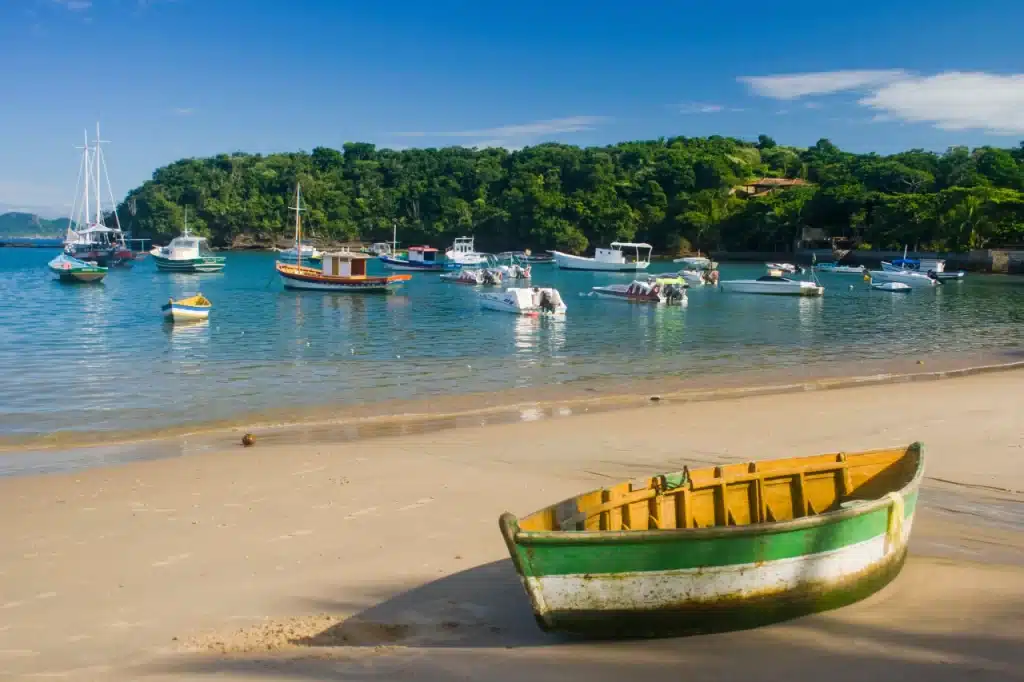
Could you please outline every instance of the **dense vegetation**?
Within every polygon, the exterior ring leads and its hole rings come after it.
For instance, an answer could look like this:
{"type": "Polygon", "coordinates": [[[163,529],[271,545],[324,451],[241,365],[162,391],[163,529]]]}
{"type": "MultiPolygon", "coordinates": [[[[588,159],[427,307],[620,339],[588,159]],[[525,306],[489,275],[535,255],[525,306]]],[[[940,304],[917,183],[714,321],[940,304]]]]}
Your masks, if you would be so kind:
{"type": "Polygon", "coordinates": [[[18,212],[9,212],[0,215],[0,236],[9,237],[63,237],[69,221],[65,218],[53,220],[45,219],[33,214],[18,212]]]}
{"type": "Polygon", "coordinates": [[[1024,145],[1014,149],[954,147],[942,154],[913,150],[889,156],[845,153],[825,139],[806,150],[782,146],[762,135],[756,143],[714,136],[629,142],[594,149],[548,143],[515,151],[461,148],[389,150],[362,143],[346,143],[342,151],[319,147],[308,153],[261,155],[238,154],[182,160],[157,170],[152,179],[131,192],[119,208],[122,223],[138,236],[164,241],[179,233],[188,206],[190,228],[210,236],[215,244],[268,243],[292,235],[291,204],[296,181],[301,181],[305,202],[304,224],[314,237],[330,241],[389,240],[396,223],[399,242],[447,245],[456,235],[476,235],[479,249],[552,248],[578,252],[616,240],[647,240],[660,250],[675,252],[688,249],[787,250],[813,227],[826,237],[846,237],[858,248],[959,250],[1024,243],[1024,145]],[[760,176],[800,178],[811,184],[748,197],[735,188],[760,176]]]}

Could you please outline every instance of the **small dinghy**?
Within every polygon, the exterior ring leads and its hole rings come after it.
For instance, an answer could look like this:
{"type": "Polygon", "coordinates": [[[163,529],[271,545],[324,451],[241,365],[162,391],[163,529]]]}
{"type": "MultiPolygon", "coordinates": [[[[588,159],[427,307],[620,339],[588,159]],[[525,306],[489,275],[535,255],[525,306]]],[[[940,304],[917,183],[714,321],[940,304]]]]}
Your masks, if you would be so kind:
{"type": "Polygon", "coordinates": [[[499,518],[500,529],[541,629],[610,637],[653,637],[748,628],[850,604],[877,592],[899,574],[905,559],[924,467],[923,445],[915,443],[906,447],[726,464],[651,476],[587,492],[519,518],[507,512],[499,518]]]}
{"type": "Polygon", "coordinates": [[[95,262],[87,262],[76,258],[66,253],[62,253],[48,263],[48,267],[57,277],[60,282],[82,283],[97,282],[101,281],[107,273],[108,269],[100,266],[95,262]]]}
{"type": "Polygon", "coordinates": [[[554,316],[563,316],[568,309],[557,289],[551,288],[527,287],[525,288],[508,288],[504,292],[486,293],[480,293],[481,308],[522,315],[533,316],[547,315],[554,316]]]}
{"type": "Polygon", "coordinates": [[[195,321],[208,319],[213,304],[199,292],[197,295],[175,301],[173,298],[163,305],[161,309],[167,319],[173,322],[195,321]]]}
{"type": "Polygon", "coordinates": [[[871,288],[875,290],[894,293],[910,293],[913,289],[910,285],[900,282],[893,281],[877,282],[872,280],[870,283],[871,288]]]}

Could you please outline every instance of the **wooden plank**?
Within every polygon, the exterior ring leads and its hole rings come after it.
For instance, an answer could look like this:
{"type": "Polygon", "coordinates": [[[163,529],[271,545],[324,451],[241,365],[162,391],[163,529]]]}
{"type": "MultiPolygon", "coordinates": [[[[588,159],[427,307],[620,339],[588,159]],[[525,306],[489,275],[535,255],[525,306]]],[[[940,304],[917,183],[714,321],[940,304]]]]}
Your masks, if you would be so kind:
{"type": "Polygon", "coordinates": [[[628,494],[630,483],[626,482],[620,483],[605,489],[603,503],[609,503],[607,511],[602,512],[601,529],[615,531],[623,530],[622,499],[628,494]]]}
{"type": "Polygon", "coordinates": [[[650,489],[646,483],[635,486],[631,483],[629,489],[631,500],[637,492],[645,496],[642,499],[628,503],[624,507],[624,522],[627,527],[632,530],[645,530],[649,529],[650,510],[650,498],[654,495],[654,491],[650,489]]]}

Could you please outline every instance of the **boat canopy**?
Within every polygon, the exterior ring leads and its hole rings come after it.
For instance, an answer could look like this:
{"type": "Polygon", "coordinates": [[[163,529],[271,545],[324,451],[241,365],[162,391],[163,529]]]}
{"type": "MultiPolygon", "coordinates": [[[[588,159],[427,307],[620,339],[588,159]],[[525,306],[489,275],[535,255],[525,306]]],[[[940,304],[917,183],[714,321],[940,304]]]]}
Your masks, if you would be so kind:
{"type": "Polygon", "coordinates": [[[653,247],[650,244],[644,243],[616,242],[611,242],[611,248],[615,248],[619,249],[624,248],[632,248],[652,250],[653,247]]]}

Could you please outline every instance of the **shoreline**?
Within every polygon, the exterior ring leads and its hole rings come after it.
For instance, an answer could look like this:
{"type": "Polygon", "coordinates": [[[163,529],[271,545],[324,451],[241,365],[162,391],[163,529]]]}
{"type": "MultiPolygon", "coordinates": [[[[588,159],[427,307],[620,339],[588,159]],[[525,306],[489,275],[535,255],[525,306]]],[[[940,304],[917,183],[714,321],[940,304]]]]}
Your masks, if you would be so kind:
{"type": "MultiPolygon", "coordinates": [[[[842,390],[858,387],[933,381],[986,374],[1024,370],[1024,360],[1011,359],[1019,354],[1010,352],[993,362],[998,356],[931,355],[917,361],[902,359],[880,363],[859,360],[848,364],[748,371],[683,379],[672,377],[636,381],[628,387],[616,382],[598,381],[481,393],[442,395],[406,401],[388,401],[351,405],[336,405],[246,414],[234,420],[122,432],[57,432],[42,436],[0,438],[0,477],[32,473],[19,471],[14,457],[28,460],[63,455],[71,468],[88,468],[88,460],[123,462],[181,456],[237,446],[241,432],[253,432],[259,443],[288,444],[340,443],[403,435],[435,433],[473,426],[505,424],[674,404],[726,401],[751,397],[842,390]]],[[[68,470],[68,466],[43,467],[43,471],[68,470]]]]}
{"type": "Polygon", "coordinates": [[[235,419],[162,428],[121,431],[61,431],[43,435],[0,437],[0,478],[88,468],[91,462],[120,464],[125,462],[181,456],[237,446],[241,432],[252,432],[260,444],[304,444],[353,442],[385,437],[443,432],[473,426],[507,424],[649,407],[734,400],[750,397],[842,390],[859,387],[937,381],[980,375],[1024,370],[1024,352],[1010,351],[1000,354],[972,354],[931,355],[915,361],[904,358],[883,362],[866,361],[705,375],[697,378],[666,377],[633,381],[630,385],[602,380],[481,393],[449,394],[411,400],[337,405],[244,414],[235,419]]]}

